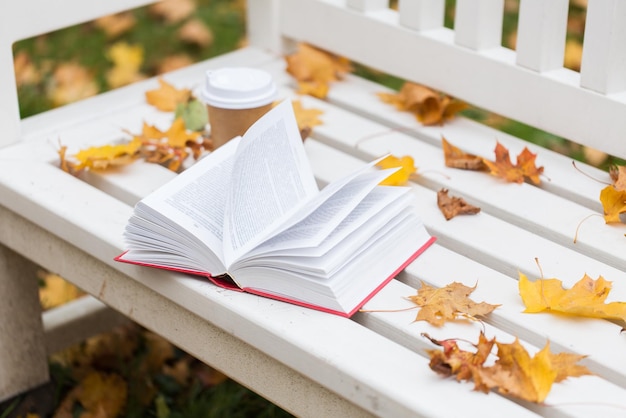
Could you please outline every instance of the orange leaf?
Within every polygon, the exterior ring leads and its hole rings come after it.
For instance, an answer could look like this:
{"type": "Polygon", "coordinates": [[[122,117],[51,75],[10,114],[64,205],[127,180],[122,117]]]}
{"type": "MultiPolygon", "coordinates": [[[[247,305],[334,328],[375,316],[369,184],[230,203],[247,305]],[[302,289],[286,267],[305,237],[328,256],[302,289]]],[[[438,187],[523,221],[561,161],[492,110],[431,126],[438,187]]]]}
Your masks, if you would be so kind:
{"type": "Polygon", "coordinates": [[[158,79],[160,87],[156,89],[147,91],[145,94],[147,102],[162,111],[175,111],[178,104],[187,102],[191,97],[191,90],[187,89],[178,89],[161,78],[158,79]]]}
{"type": "Polygon", "coordinates": [[[500,305],[492,305],[484,302],[476,303],[468,297],[475,289],[475,287],[471,288],[460,283],[454,282],[442,288],[437,289],[422,282],[422,284],[416,295],[408,297],[410,300],[420,307],[415,321],[424,320],[435,326],[441,326],[447,321],[451,321],[461,318],[474,318],[477,316],[484,316],[492,311],[500,305]]]}
{"type": "Polygon", "coordinates": [[[129,12],[120,13],[104,16],[95,20],[95,26],[103,30],[106,34],[108,38],[115,38],[131,30],[136,24],[136,20],[133,14],[129,12]]]}
{"type": "Polygon", "coordinates": [[[442,146],[444,153],[445,165],[452,168],[481,171],[487,169],[482,157],[466,153],[457,147],[448,142],[445,137],[442,136],[442,146]]]}
{"type": "Polygon", "coordinates": [[[285,57],[287,64],[287,72],[290,74],[298,81],[300,94],[307,94],[322,98],[326,97],[329,87],[329,83],[340,80],[344,75],[352,70],[350,63],[347,59],[333,55],[304,43],[298,45],[298,51],[285,57]]]}
{"type": "Polygon", "coordinates": [[[543,402],[549,393],[554,383],[559,382],[569,377],[576,377],[592,374],[587,368],[576,363],[585,357],[576,354],[564,353],[555,354],[550,351],[549,342],[532,357],[516,338],[513,343],[506,344],[498,342],[494,339],[489,340],[481,333],[475,352],[462,350],[458,346],[455,340],[436,340],[427,336],[433,343],[443,347],[443,352],[439,350],[428,350],[431,360],[429,364],[432,370],[447,376],[453,375],[459,380],[474,380],[475,389],[486,393],[492,389],[496,389],[503,394],[532,402],[539,403],[543,402]],[[484,364],[495,342],[498,348],[496,362],[491,366],[485,367],[484,364]]]}
{"type": "Polygon", "coordinates": [[[405,82],[398,93],[378,93],[379,98],[383,101],[393,105],[400,111],[408,111],[415,114],[416,118],[424,125],[433,125],[440,124],[447,120],[453,118],[455,114],[467,107],[463,102],[458,101],[425,86],[409,82],[405,82]]]}
{"type": "Polygon", "coordinates": [[[536,168],[535,163],[536,154],[531,153],[525,146],[523,151],[518,155],[516,165],[512,164],[509,154],[509,150],[497,141],[495,150],[496,158],[495,162],[484,159],[484,162],[490,170],[490,174],[510,182],[522,183],[527,178],[535,184],[540,184],[540,180],[539,176],[543,173],[543,167],[536,168]]]}
{"type": "Polygon", "coordinates": [[[381,185],[398,186],[406,184],[412,176],[416,173],[417,169],[414,165],[414,161],[412,157],[406,155],[400,158],[390,155],[377,163],[376,166],[382,169],[386,169],[400,167],[400,169],[386,178],[380,183],[381,185]]]}
{"type": "Polygon", "coordinates": [[[437,194],[437,204],[447,221],[460,214],[475,214],[480,212],[480,208],[469,204],[465,200],[461,198],[448,195],[448,189],[440,189],[437,194]]]}
{"type": "Polygon", "coordinates": [[[611,282],[607,281],[601,276],[595,281],[585,274],[571,289],[563,289],[561,281],[555,278],[547,279],[541,279],[531,282],[524,274],[520,273],[518,285],[521,298],[526,308],[524,312],[534,313],[547,311],[586,317],[626,320],[626,302],[613,302],[606,304],[605,301],[611,289],[611,282]]]}

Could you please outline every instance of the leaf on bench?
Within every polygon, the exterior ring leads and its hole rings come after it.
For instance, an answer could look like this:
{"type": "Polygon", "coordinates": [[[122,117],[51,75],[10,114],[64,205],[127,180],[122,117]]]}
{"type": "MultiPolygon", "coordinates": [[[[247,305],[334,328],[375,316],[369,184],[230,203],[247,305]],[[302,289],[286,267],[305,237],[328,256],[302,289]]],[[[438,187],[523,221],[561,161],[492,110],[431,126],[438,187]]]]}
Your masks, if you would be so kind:
{"type": "Polygon", "coordinates": [[[298,94],[306,94],[320,98],[325,98],[329,89],[330,83],[341,80],[345,74],[351,72],[352,68],[350,62],[345,58],[334,55],[304,43],[298,44],[298,51],[285,57],[287,64],[286,70],[290,74],[297,80],[299,88],[298,94]]]}
{"type": "Polygon", "coordinates": [[[422,334],[435,344],[443,347],[443,351],[437,350],[426,350],[430,356],[430,368],[436,372],[448,376],[454,375],[458,381],[473,381],[475,385],[474,389],[486,393],[493,389],[497,389],[502,394],[537,403],[544,402],[554,383],[562,381],[569,377],[576,377],[592,374],[587,368],[576,363],[586,356],[567,353],[554,354],[550,351],[549,342],[543,348],[532,357],[516,338],[513,343],[499,343],[495,338],[488,339],[481,333],[475,351],[461,350],[455,339],[437,340],[432,338],[426,334],[422,334]],[[486,361],[490,355],[494,344],[498,347],[497,359],[492,366],[485,366],[486,361]]]}
{"type": "Polygon", "coordinates": [[[395,168],[400,167],[400,169],[388,177],[380,183],[381,185],[394,186],[400,186],[406,184],[412,176],[416,173],[417,169],[414,165],[414,159],[409,156],[404,156],[400,158],[390,155],[377,163],[376,166],[382,169],[395,168]]]}
{"type": "Polygon", "coordinates": [[[600,201],[602,204],[604,212],[604,218],[606,223],[621,223],[620,214],[626,212],[626,166],[612,166],[609,171],[610,176],[613,181],[613,185],[608,185],[600,192],[600,201]]]}
{"type": "Polygon", "coordinates": [[[442,288],[437,289],[422,282],[422,284],[417,294],[408,298],[420,308],[416,317],[415,321],[419,321],[424,320],[435,326],[441,326],[447,321],[452,321],[462,318],[476,320],[476,317],[486,315],[501,305],[494,305],[484,302],[476,303],[468,297],[477,287],[469,287],[457,282],[454,282],[442,288]]]}
{"type": "Polygon", "coordinates": [[[444,154],[445,165],[452,168],[479,171],[484,171],[488,169],[482,157],[467,153],[463,151],[446,140],[446,138],[442,136],[442,146],[444,154]]]}
{"type": "Polygon", "coordinates": [[[561,280],[554,278],[530,281],[525,274],[519,273],[519,281],[518,285],[521,298],[526,308],[524,312],[530,313],[547,312],[555,312],[578,316],[609,319],[615,319],[626,321],[626,302],[613,302],[606,304],[605,301],[611,291],[611,283],[600,276],[596,281],[586,275],[569,289],[564,289],[561,280]]]}
{"type": "Polygon", "coordinates": [[[160,77],[158,80],[159,84],[159,88],[147,91],[146,91],[145,95],[147,103],[162,111],[175,111],[178,105],[187,103],[192,97],[191,90],[186,88],[178,89],[160,77]]]}
{"type": "Polygon", "coordinates": [[[399,111],[407,111],[413,113],[420,122],[424,125],[435,125],[442,124],[446,121],[452,119],[458,112],[467,108],[467,105],[463,102],[419,84],[409,82],[405,82],[398,93],[378,93],[379,98],[384,102],[394,105],[399,111]]]}
{"type": "Polygon", "coordinates": [[[529,151],[526,146],[517,157],[516,165],[512,165],[508,149],[498,142],[495,149],[496,161],[490,161],[484,158],[484,163],[488,166],[491,175],[501,178],[509,182],[523,183],[525,179],[529,179],[533,183],[537,185],[541,183],[540,176],[543,172],[543,167],[536,167],[535,163],[536,155],[529,151]]]}
{"type": "Polygon", "coordinates": [[[481,208],[468,204],[464,199],[454,196],[448,196],[448,190],[444,188],[437,192],[437,205],[447,221],[458,215],[465,214],[476,214],[480,212],[481,208]]]}

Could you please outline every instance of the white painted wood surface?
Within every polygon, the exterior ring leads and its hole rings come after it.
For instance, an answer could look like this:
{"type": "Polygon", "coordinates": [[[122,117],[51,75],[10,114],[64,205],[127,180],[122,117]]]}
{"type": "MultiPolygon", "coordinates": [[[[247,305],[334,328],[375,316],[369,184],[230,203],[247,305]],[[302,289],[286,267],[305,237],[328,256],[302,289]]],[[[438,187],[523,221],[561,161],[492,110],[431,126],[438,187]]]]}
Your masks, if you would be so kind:
{"type": "Polygon", "coordinates": [[[585,30],[585,42],[583,46],[583,55],[581,67],[581,84],[585,87],[603,94],[609,94],[622,92],[626,90],[626,24],[626,3],[619,0],[589,0],[585,30]]]}
{"type": "Polygon", "coordinates": [[[504,4],[504,0],[458,0],[456,4],[456,9],[454,26],[455,40],[455,44],[475,50],[481,50],[493,48],[501,46],[503,16],[504,4]]]}
{"type": "Polygon", "coordinates": [[[517,58],[517,64],[540,72],[563,68],[569,4],[569,0],[555,0],[547,2],[542,0],[522,0],[519,7],[519,19],[516,44],[517,58]]]}
{"type": "MultiPolygon", "coordinates": [[[[303,105],[323,110],[322,121],[305,145],[319,183],[324,183],[386,152],[414,157],[420,175],[412,184],[421,217],[439,241],[366,305],[366,310],[349,320],[254,296],[221,290],[200,279],[113,262],[113,257],[123,250],[122,231],[134,203],[175,175],[162,167],[141,162],[114,173],[91,173],[80,180],[58,170],[54,145],[59,137],[71,151],[120,139],[120,127],[138,131],[143,121],[166,125],[171,117],[144,104],[143,93],[158,84],[152,79],[22,121],[22,143],[0,148],[0,243],[74,282],[102,302],[162,336],[299,416],[477,416],[620,417],[626,409],[626,342],[618,324],[607,321],[524,313],[517,289],[518,271],[534,279],[540,275],[534,260],[538,258],[546,275],[558,277],[569,287],[586,273],[613,281],[611,300],[626,300],[625,225],[607,226],[598,216],[585,221],[574,244],[575,227],[587,215],[601,212],[597,196],[603,185],[577,173],[570,159],[465,119],[457,119],[442,126],[422,127],[413,117],[379,101],[375,93],[389,90],[351,75],[332,85],[327,101],[302,96],[303,105]],[[472,385],[441,378],[429,369],[424,349],[434,347],[420,335],[424,331],[437,338],[460,337],[475,341],[481,325],[454,323],[440,329],[412,321],[414,312],[380,312],[408,306],[405,297],[413,294],[423,281],[439,288],[455,280],[477,286],[474,298],[503,305],[485,320],[484,332],[508,343],[517,335],[531,353],[550,341],[552,349],[588,355],[584,362],[596,375],[574,379],[555,386],[545,405],[518,403],[493,392],[488,395],[472,391],[472,385]],[[463,172],[444,167],[440,136],[465,150],[490,158],[497,139],[516,154],[526,145],[538,154],[537,163],[546,167],[542,186],[508,184],[482,173],[463,172]],[[482,207],[481,214],[445,221],[436,205],[435,192],[443,187],[482,207]]],[[[179,86],[198,86],[206,69],[240,64],[270,70],[280,87],[280,97],[295,98],[294,85],[280,54],[285,44],[305,40],[375,67],[432,86],[554,132],[573,132],[571,139],[624,156],[625,119],[607,120],[624,112],[625,97],[618,90],[607,96],[579,86],[578,74],[558,68],[561,28],[528,36],[532,24],[520,22],[526,57],[500,47],[494,29],[501,25],[500,1],[457,1],[457,21],[476,25],[487,17],[486,27],[470,27],[464,35],[440,26],[440,2],[401,2],[399,12],[386,8],[386,2],[348,3],[342,0],[251,0],[253,46],[165,75],[165,79],[179,86]],[[473,19],[467,5],[476,5],[483,14],[473,19]],[[454,39],[473,39],[468,46],[458,46],[454,39]]],[[[544,24],[561,21],[562,2],[549,5],[525,0],[524,20],[535,15],[544,24]]],[[[0,343],[0,364],[3,368],[15,347],[0,343]]],[[[607,174],[580,163],[582,170],[609,181],[607,174]]],[[[0,288],[15,278],[3,268],[0,288]]],[[[32,326],[30,334],[44,341],[41,327],[32,326]]],[[[53,337],[52,320],[47,320],[48,337],[53,337]]],[[[101,307],[89,300],[89,307],[98,313],[101,307]]]]}
{"type": "Polygon", "coordinates": [[[445,4],[445,0],[399,0],[398,5],[398,9],[400,17],[400,24],[417,31],[439,28],[443,27],[444,23],[445,4]]]}

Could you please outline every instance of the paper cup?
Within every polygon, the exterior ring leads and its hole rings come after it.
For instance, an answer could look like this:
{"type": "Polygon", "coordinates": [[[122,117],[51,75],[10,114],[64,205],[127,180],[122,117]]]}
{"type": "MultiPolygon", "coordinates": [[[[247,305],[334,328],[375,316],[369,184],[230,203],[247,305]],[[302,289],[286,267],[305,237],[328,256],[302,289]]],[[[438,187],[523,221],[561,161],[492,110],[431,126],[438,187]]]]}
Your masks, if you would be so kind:
{"type": "Polygon", "coordinates": [[[276,87],[270,74],[258,69],[242,67],[230,67],[206,71],[206,80],[205,85],[201,92],[200,97],[206,104],[208,108],[209,120],[212,141],[215,148],[219,147],[229,140],[239,135],[243,135],[248,128],[265,113],[269,111],[276,96],[276,87]]]}

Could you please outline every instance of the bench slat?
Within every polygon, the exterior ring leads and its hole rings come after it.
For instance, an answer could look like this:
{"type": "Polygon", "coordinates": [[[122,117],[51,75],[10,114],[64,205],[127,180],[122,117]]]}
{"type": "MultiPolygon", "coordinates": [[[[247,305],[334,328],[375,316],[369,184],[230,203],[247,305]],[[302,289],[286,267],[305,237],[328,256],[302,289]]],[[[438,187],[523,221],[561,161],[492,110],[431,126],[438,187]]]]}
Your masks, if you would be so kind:
{"type": "Polygon", "coordinates": [[[525,0],[520,2],[519,11],[519,19],[516,46],[517,56],[517,64],[539,72],[562,68],[564,59],[569,0],[555,0],[547,2],[540,0],[525,0]]]}
{"type": "Polygon", "coordinates": [[[456,5],[454,26],[455,34],[455,44],[475,50],[482,50],[491,48],[501,46],[503,14],[504,8],[504,0],[458,0],[456,5]]]}
{"type": "Polygon", "coordinates": [[[583,45],[583,54],[581,68],[581,85],[592,90],[605,94],[617,93],[626,90],[626,26],[624,22],[626,18],[626,3],[618,0],[590,0],[588,4],[585,32],[585,41],[583,45]]]}
{"type": "Polygon", "coordinates": [[[445,4],[445,0],[399,0],[398,4],[399,18],[399,23],[404,26],[418,31],[444,27],[444,22],[445,4]]]}

